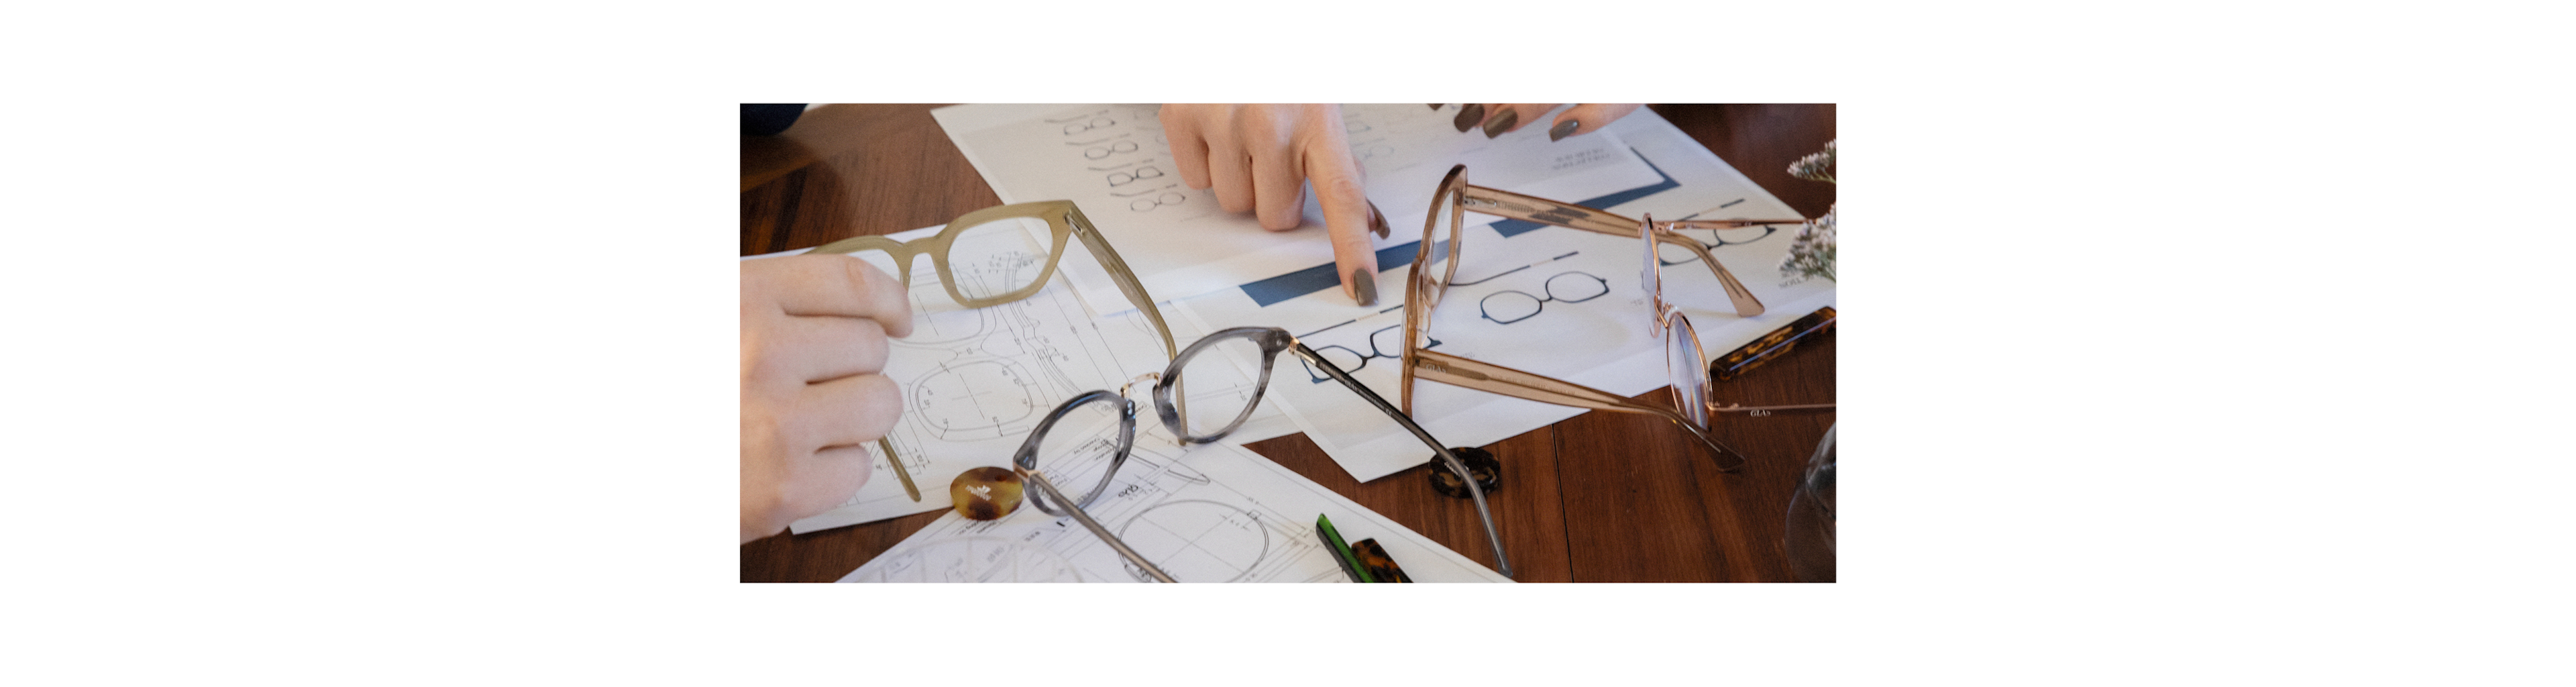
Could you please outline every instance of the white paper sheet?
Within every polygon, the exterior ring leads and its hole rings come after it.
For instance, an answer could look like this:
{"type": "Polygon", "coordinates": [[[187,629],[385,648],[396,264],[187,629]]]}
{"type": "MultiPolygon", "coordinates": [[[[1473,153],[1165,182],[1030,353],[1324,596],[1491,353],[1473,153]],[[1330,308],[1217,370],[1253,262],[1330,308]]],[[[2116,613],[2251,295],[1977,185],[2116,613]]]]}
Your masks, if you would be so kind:
{"type": "MultiPolygon", "coordinates": [[[[1039,419],[1056,406],[1087,390],[1116,388],[1139,374],[1161,371],[1170,363],[1150,324],[1135,310],[1104,318],[1089,317],[1059,278],[1030,298],[989,308],[967,309],[947,295],[929,258],[915,259],[910,292],[916,327],[911,337],[892,340],[884,373],[896,381],[905,401],[904,414],[888,437],[918,485],[922,500],[912,501],[877,446],[868,446],[877,461],[870,479],[849,502],[821,514],[793,522],[790,531],[801,533],[950,508],[949,483],[960,473],[977,466],[1005,466],[1039,419]]],[[[1299,431],[1271,404],[1263,404],[1226,442],[1255,441],[1299,431]]],[[[1249,386],[1248,376],[1231,379],[1192,379],[1192,397],[1231,394],[1238,400],[1249,386]]],[[[1167,303],[1161,307],[1178,346],[1185,347],[1205,333],[1170,315],[1167,303]]],[[[1164,433],[1142,388],[1130,396],[1140,403],[1139,434],[1164,433]]],[[[896,266],[880,251],[854,255],[892,273],[896,266]]],[[[934,235],[942,226],[892,234],[897,241],[934,235]]],[[[1060,265],[1089,259],[1085,253],[1065,256],[1060,265]]]]}
{"type": "MultiPolygon", "coordinates": [[[[1486,223],[1465,229],[1460,269],[1432,319],[1430,334],[1441,351],[1541,374],[1623,395],[1635,395],[1670,384],[1661,338],[1646,335],[1648,313],[1638,276],[1637,240],[1553,227],[1535,228],[1506,238],[1486,223]],[[1591,288],[1607,287],[1606,295],[1575,303],[1546,303],[1533,316],[1506,324],[1488,316],[1485,300],[1507,290],[1544,298],[1550,278],[1598,279],[1591,288]]],[[[1759,229],[1689,233],[1703,241],[1721,237],[1730,244],[1711,251],[1767,305],[1763,316],[1739,319],[1706,268],[1694,262],[1664,267],[1665,295],[1691,318],[1707,355],[1718,355],[1834,301],[1834,284],[1821,279],[1783,288],[1775,267],[1796,227],[1784,226],[1766,236],[1759,229]]],[[[1354,376],[1391,401],[1397,401],[1403,312],[1400,300],[1370,310],[1351,306],[1337,292],[1313,294],[1264,307],[1235,289],[1175,301],[1173,308],[1196,327],[1273,326],[1287,329],[1317,350],[1340,345],[1371,359],[1354,376]]],[[[1639,152],[1675,186],[1607,209],[1631,216],[1649,212],[1659,219],[1796,217],[1793,211],[1646,109],[1611,126],[1640,144],[1639,152]]],[[[1416,438],[1336,383],[1308,384],[1301,365],[1276,375],[1271,394],[1307,434],[1355,478],[1365,482],[1422,464],[1432,455],[1416,438]]],[[[1417,423],[1449,445],[1484,446],[1577,415],[1582,409],[1537,403],[1436,383],[1416,383],[1412,414],[1417,423]]],[[[1508,185],[1487,183],[1481,170],[1470,165],[1470,183],[1572,202],[1588,198],[1553,184],[1508,185]]],[[[1409,266],[1382,273],[1377,286],[1382,294],[1404,294],[1409,266]]],[[[1470,214],[1471,223],[1495,218],[1470,214]]],[[[1723,422],[1759,422],[1745,417],[1723,422]]]]}
{"type": "MultiPolygon", "coordinates": [[[[1334,263],[1317,200],[1308,191],[1304,227],[1284,232],[1264,231],[1251,213],[1224,213],[1211,193],[1189,188],[1178,179],[1153,105],[958,105],[932,112],[959,148],[1006,203],[1067,199],[1075,201],[1122,253],[1150,294],[1163,299],[1185,297],[1334,263]]],[[[1432,189],[1451,164],[1462,162],[1481,168],[1481,183],[1520,185],[1561,178],[1575,179],[1577,198],[1653,184],[1660,179],[1615,134],[1605,132],[1551,143],[1539,126],[1493,138],[1455,131],[1452,112],[1435,112],[1421,105],[1347,105],[1342,109],[1351,145],[1367,174],[1367,193],[1397,232],[1388,239],[1372,239],[1378,249],[1410,242],[1405,227],[1418,236],[1432,189]]],[[[1112,313],[1132,308],[1096,264],[1067,262],[1064,269],[1093,312],[1112,313]]]]}
{"type": "MultiPolygon", "coordinates": [[[[1181,450],[1159,436],[1139,442],[1112,489],[1085,511],[1134,549],[1181,582],[1347,582],[1315,531],[1316,514],[1326,515],[1347,542],[1375,538],[1412,579],[1423,582],[1505,582],[1509,579],[1268,460],[1234,445],[1203,445],[1181,450]]],[[[1014,513],[992,521],[975,521],[951,512],[842,578],[842,582],[1143,582],[1148,578],[1071,517],[1053,517],[1025,504],[1014,513]]]]}

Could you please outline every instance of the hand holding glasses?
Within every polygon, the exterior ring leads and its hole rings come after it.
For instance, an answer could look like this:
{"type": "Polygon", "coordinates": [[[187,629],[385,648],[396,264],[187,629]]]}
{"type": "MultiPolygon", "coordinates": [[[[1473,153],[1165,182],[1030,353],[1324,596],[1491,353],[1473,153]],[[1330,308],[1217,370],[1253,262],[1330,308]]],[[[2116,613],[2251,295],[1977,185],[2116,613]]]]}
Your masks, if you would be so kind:
{"type": "MultiPolygon", "coordinates": [[[[1084,511],[1105,493],[1132,450],[1137,406],[1127,392],[1138,382],[1152,380],[1151,403],[1164,427],[1182,444],[1212,443],[1238,429],[1249,417],[1265,391],[1278,354],[1288,351],[1363,397],[1434,450],[1440,463],[1462,477],[1471,474],[1467,463],[1390,404],[1283,329],[1240,326],[1216,332],[1183,349],[1163,372],[1139,377],[1117,391],[1097,390],[1079,395],[1050,411],[1012,457],[1017,472],[1036,489],[1027,494],[1027,501],[1050,515],[1071,516],[1148,576],[1169,583],[1173,578],[1084,511]],[[1250,388],[1219,388],[1212,380],[1231,379],[1234,362],[1258,359],[1259,376],[1250,388]],[[1194,376],[1202,380],[1198,397],[1183,399],[1183,383],[1194,376]],[[1104,437],[1088,430],[1115,420],[1116,434],[1104,437]],[[1089,487],[1076,498],[1059,486],[1059,481],[1076,488],[1089,487]],[[1196,414],[1184,411],[1184,400],[1197,404],[1196,414]],[[1044,470],[1038,465],[1041,456],[1051,462],[1044,470]]],[[[1507,577],[1514,575],[1477,479],[1467,478],[1465,482],[1495,553],[1496,569],[1507,577]]]]}
{"type": "MultiPolygon", "coordinates": [[[[973,211],[950,222],[935,235],[906,242],[873,235],[847,238],[812,249],[813,254],[852,254],[870,250],[886,253],[896,265],[894,272],[909,292],[912,259],[928,254],[946,292],[958,303],[972,309],[988,307],[1025,299],[1039,292],[1055,271],[1071,236],[1079,238],[1124,294],[1149,319],[1170,356],[1177,352],[1169,329],[1136,277],[1108,242],[1071,201],[1058,200],[999,206],[973,211]]],[[[913,501],[920,501],[918,488],[888,441],[880,437],[879,446],[913,501]]]]}
{"type": "MultiPolygon", "coordinates": [[[[1176,347],[1169,328],[1131,269],[1072,201],[1047,201],[986,208],[961,216],[933,236],[906,242],[879,236],[859,236],[820,246],[810,252],[823,254],[883,251],[896,263],[895,273],[909,289],[912,259],[929,254],[949,296],[968,308],[988,307],[1025,299],[1041,291],[1055,270],[1071,238],[1079,238],[1126,296],[1149,320],[1172,361],[1153,386],[1157,413],[1183,444],[1212,442],[1234,430],[1248,417],[1266,387],[1274,357],[1286,349],[1355,390],[1434,449],[1443,463],[1460,475],[1471,474],[1465,462],[1376,395],[1282,329],[1240,328],[1213,333],[1182,352],[1176,347]],[[1190,420],[1182,381],[1193,360],[1212,365],[1223,356],[1204,354],[1216,348],[1236,348],[1240,354],[1259,354],[1261,376],[1235,414],[1201,414],[1201,422],[1226,421],[1218,426],[1190,420]]],[[[1039,488],[1026,499],[1050,514],[1071,515],[1151,575],[1168,582],[1170,578],[1081,510],[1103,492],[1132,446],[1134,404],[1119,390],[1086,392],[1060,406],[1039,424],[1014,458],[1015,466],[1039,488]],[[1050,431],[1076,409],[1115,405],[1120,428],[1117,442],[1086,446],[1051,446],[1049,436],[1060,442],[1082,434],[1050,431]],[[1073,469],[1099,473],[1097,480],[1080,499],[1068,498],[1036,466],[1037,455],[1089,456],[1053,470],[1057,475],[1073,469]]],[[[1480,488],[1468,479],[1478,512],[1495,551],[1499,572],[1513,575],[1480,488]]],[[[879,445],[916,502],[919,492],[889,443],[880,438],[879,445]]]]}

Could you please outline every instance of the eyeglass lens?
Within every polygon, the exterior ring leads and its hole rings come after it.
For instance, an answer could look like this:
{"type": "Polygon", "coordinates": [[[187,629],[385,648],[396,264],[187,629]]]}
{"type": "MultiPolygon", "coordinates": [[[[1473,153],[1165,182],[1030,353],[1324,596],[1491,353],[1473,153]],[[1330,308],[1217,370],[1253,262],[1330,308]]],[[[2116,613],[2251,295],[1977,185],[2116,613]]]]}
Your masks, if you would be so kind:
{"type": "Polygon", "coordinates": [[[1258,397],[1256,385],[1266,383],[1262,369],[1264,354],[1258,340],[1246,337],[1227,337],[1202,344],[1194,344],[1172,373],[1176,379],[1174,387],[1182,397],[1174,401],[1187,411],[1180,414],[1189,438],[1205,438],[1229,432],[1247,417],[1258,397]]]}
{"type": "Polygon", "coordinates": [[[1096,494],[1105,492],[1113,461],[1122,444],[1120,416],[1124,400],[1113,396],[1103,395],[1069,409],[1040,437],[1036,457],[1036,466],[1078,503],[1089,502],[1096,494]]]}
{"type": "Polygon", "coordinates": [[[1707,405],[1710,384],[1704,358],[1694,330],[1686,318],[1677,311],[1672,311],[1665,333],[1668,365],[1672,381],[1672,391],[1677,409],[1695,425],[1704,428],[1708,428],[1707,405]]]}
{"type": "Polygon", "coordinates": [[[1663,321],[1658,240],[1650,219],[1645,223],[1641,223],[1643,245],[1640,249],[1641,260],[1640,285],[1641,291],[1646,295],[1649,306],[1649,331],[1653,334],[1665,334],[1663,321]]]}
{"type": "Polygon", "coordinates": [[[1028,287],[1043,273],[1053,244],[1051,228],[1045,220],[1028,217],[1010,217],[972,226],[961,231],[950,246],[947,259],[953,281],[959,292],[970,298],[992,298],[1028,287]]]}
{"type": "Polygon", "coordinates": [[[1662,247],[1650,216],[1641,225],[1644,242],[1642,250],[1641,285],[1648,296],[1650,331],[1659,332],[1664,338],[1675,408],[1698,427],[1707,428],[1707,411],[1708,379],[1697,338],[1685,315],[1662,299],[1659,254],[1670,251],[1668,247],[1662,247]]]}
{"type": "Polygon", "coordinates": [[[1435,199],[1429,213],[1427,231],[1422,245],[1430,257],[1423,267],[1423,282],[1426,286],[1424,309],[1436,305],[1446,288],[1451,267],[1449,257],[1460,230],[1459,199],[1464,186],[1463,176],[1455,188],[1445,188],[1435,199]]]}

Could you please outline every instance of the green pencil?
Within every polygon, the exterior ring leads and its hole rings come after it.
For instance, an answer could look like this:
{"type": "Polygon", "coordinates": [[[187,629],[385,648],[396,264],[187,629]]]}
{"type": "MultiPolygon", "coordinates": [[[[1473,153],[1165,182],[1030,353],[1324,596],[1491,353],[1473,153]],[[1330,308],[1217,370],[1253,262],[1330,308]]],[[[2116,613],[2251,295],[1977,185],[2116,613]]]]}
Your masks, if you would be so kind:
{"type": "Polygon", "coordinates": [[[1354,582],[1373,583],[1377,581],[1358,560],[1355,555],[1325,515],[1319,514],[1316,527],[1320,537],[1332,552],[1336,560],[1354,582]]]}

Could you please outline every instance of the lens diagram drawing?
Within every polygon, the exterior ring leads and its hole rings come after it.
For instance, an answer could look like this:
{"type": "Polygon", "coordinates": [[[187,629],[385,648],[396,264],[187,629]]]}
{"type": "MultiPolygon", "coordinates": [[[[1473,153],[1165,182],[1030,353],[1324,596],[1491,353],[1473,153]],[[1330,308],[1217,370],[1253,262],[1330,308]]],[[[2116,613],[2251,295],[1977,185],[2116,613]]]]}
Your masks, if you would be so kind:
{"type": "Polygon", "coordinates": [[[924,545],[889,555],[885,562],[847,581],[862,582],[1081,582],[1085,579],[1070,561],[1047,549],[1000,537],[978,536],[930,541],[924,545]]]}
{"type": "MultiPolygon", "coordinates": [[[[917,500],[885,469],[838,508],[795,522],[790,530],[801,533],[929,511],[948,506],[946,480],[971,467],[1001,464],[1054,405],[1093,389],[1112,389],[1141,373],[1163,369],[1170,359],[1149,323],[1134,311],[1094,317],[1060,281],[1019,300],[981,308],[966,308],[948,293],[929,259],[914,260],[909,291],[915,322],[911,336],[890,340],[882,374],[895,381],[904,411],[886,437],[923,495],[917,500]]],[[[1031,278],[1045,263],[1009,245],[1015,240],[1006,235],[986,238],[976,244],[988,248],[977,260],[957,259],[951,266],[971,299],[1031,278]]],[[[1231,382],[1191,386],[1193,402],[1204,391],[1231,388],[1231,382]]]]}
{"type": "MultiPolygon", "coordinates": [[[[1206,500],[1186,500],[1160,503],[1143,511],[1120,527],[1118,534],[1128,545],[1178,579],[1194,581],[1229,582],[1241,581],[1256,569],[1270,549],[1269,532],[1256,514],[1233,506],[1206,500]]],[[[1141,582],[1148,579],[1143,571],[1130,566],[1127,571],[1141,582]]]]}
{"type": "MultiPolygon", "coordinates": [[[[1263,582],[1318,581],[1317,569],[1339,575],[1326,556],[1308,524],[1263,505],[1260,500],[1217,482],[1188,465],[1188,457],[1174,459],[1169,443],[1140,440],[1112,485],[1085,510],[1142,555],[1182,582],[1263,582]]],[[[1027,531],[1013,540],[1050,549],[1075,563],[1090,580],[1147,581],[1147,576],[1068,517],[1051,518],[1033,508],[1024,508],[1006,519],[985,524],[993,534],[1027,531]]],[[[976,522],[958,519],[957,534],[973,534],[976,522]]]]}
{"type": "MultiPolygon", "coordinates": [[[[1329,516],[1345,535],[1375,538],[1399,553],[1409,574],[1422,581],[1509,580],[1248,450],[1221,444],[1181,448],[1161,439],[1142,436],[1109,488],[1083,508],[1091,518],[1143,558],[1181,582],[1317,583],[1348,580],[1316,534],[1317,514],[1329,516]]],[[[1056,516],[1025,506],[997,520],[974,521],[951,511],[840,579],[845,582],[1067,581],[1137,583],[1149,581],[1140,569],[1070,515],[1056,516]]]]}
{"type": "Polygon", "coordinates": [[[1011,434],[1013,429],[1028,425],[1053,405],[1031,372],[1013,362],[992,357],[953,364],[942,364],[939,370],[907,383],[908,411],[917,418],[917,425],[939,439],[953,441],[1003,437],[1011,434]]]}
{"type": "MultiPolygon", "coordinates": [[[[889,359],[889,374],[899,373],[898,366],[912,369],[910,375],[897,375],[907,405],[898,431],[915,430],[920,440],[960,442],[1023,436],[1047,410],[1064,399],[1125,377],[1117,372],[1131,363],[1141,365],[1160,362],[1133,355],[1134,361],[1116,360],[1115,347],[1100,336],[1100,323],[1053,289],[1028,299],[984,308],[962,308],[934,281],[917,272],[913,295],[916,311],[925,312],[911,337],[891,341],[898,352],[889,359]]],[[[1038,259],[1022,256],[976,267],[956,266],[961,280],[978,278],[993,269],[1032,269],[1038,259]]],[[[1121,329],[1141,331],[1136,324],[1121,329]]]]}

